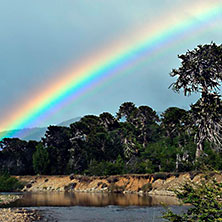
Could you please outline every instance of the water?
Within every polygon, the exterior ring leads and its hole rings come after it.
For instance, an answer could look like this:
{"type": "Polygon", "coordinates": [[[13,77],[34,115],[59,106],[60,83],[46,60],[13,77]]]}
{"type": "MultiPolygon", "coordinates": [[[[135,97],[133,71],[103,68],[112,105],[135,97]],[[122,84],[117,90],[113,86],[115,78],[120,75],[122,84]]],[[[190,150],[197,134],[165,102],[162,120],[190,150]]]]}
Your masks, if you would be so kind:
{"type": "MultiPolygon", "coordinates": [[[[141,196],[134,194],[113,194],[91,193],[80,193],[49,192],[45,193],[25,193],[23,198],[10,205],[13,207],[30,207],[36,209],[41,210],[43,214],[49,221],[64,222],[74,221],[83,222],[116,222],[114,221],[123,222],[144,222],[142,221],[151,222],[160,222],[164,220],[161,217],[165,209],[161,204],[170,205],[178,205],[177,199],[173,197],[153,196],[141,196]]],[[[186,207],[176,206],[172,206],[173,210],[176,212],[180,212],[186,209],[186,207]]]]}
{"type": "MultiPolygon", "coordinates": [[[[138,222],[162,222],[163,220],[161,217],[164,211],[165,211],[163,207],[122,207],[118,206],[96,207],[85,207],[76,206],[72,207],[48,207],[50,208],[42,207],[37,209],[43,210],[46,217],[51,219],[50,215],[53,215],[57,222],[69,222],[73,221],[80,222],[138,222]]],[[[174,207],[174,211],[179,212],[182,210],[181,207],[174,207]]]]}
{"type": "Polygon", "coordinates": [[[160,206],[161,204],[170,205],[177,205],[179,204],[178,200],[174,197],[160,196],[142,196],[135,194],[122,194],[100,193],[82,193],[60,192],[43,192],[41,193],[25,193],[23,198],[16,201],[12,206],[19,207],[54,206],[92,206],[101,207],[113,205],[122,206],[160,206]]]}

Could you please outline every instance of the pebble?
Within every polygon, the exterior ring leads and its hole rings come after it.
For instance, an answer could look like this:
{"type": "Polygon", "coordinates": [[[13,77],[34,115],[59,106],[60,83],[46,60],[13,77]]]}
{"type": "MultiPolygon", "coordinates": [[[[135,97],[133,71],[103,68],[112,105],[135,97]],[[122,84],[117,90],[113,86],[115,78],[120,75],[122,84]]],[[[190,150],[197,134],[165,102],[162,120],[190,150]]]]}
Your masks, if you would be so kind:
{"type": "Polygon", "coordinates": [[[20,209],[1,208],[3,209],[0,209],[0,222],[31,222],[38,221],[42,220],[42,218],[38,211],[34,210],[30,210],[22,208],[23,209],[18,208],[20,209]]]}

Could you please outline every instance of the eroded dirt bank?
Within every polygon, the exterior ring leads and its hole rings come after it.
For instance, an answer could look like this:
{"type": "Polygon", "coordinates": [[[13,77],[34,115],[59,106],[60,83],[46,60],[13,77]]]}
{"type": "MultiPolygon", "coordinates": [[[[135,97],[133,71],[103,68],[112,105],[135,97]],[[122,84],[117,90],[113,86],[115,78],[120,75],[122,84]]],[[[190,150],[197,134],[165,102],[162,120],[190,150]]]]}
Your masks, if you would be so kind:
{"type": "MultiPolygon", "coordinates": [[[[59,191],[82,192],[112,192],[133,193],[155,195],[162,195],[173,196],[174,194],[173,190],[178,189],[185,181],[190,180],[198,183],[203,176],[203,174],[199,173],[187,173],[175,174],[159,173],[157,174],[131,175],[111,176],[102,176],[98,177],[94,176],[91,177],[78,175],[60,176],[17,176],[18,179],[26,184],[23,191],[39,192],[40,191],[59,191]]],[[[222,182],[222,175],[213,173],[211,175],[212,179],[214,177],[218,182],[222,182]]]]}

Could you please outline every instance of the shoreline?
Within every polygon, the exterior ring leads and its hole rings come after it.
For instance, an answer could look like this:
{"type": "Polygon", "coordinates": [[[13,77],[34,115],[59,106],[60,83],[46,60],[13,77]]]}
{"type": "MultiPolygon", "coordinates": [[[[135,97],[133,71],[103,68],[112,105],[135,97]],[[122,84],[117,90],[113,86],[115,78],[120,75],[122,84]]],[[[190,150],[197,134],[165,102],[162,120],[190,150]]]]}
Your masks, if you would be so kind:
{"type": "MultiPolygon", "coordinates": [[[[197,172],[191,172],[187,173],[159,173],[153,174],[131,175],[100,176],[87,176],[70,174],[72,175],[59,175],[55,176],[51,175],[25,176],[14,176],[25,185],[22,192],[29,192],[33,193],[38,192],[45,192],[49,193],[51,192],[90,193],[113,193],[134,194],[141,196],[154,196],[175,197],[175,194],[173,190],[179,190],[182,185],[187,181],[191,181],[196,183],[200,182],[204,175],[203,173],[197,172]]],[[[22,221],[30,222],[43,220],[48,221],[43,215],[42,212],[35,209],[17,208],[5,208],[1,205],[16,201],[24,195],[8,194],[10,195],[0,195],[0,206],[4,208],[0,208],[0,222],[15,221],[15,222],[22,221]]],[[[222,174],[211,172],[210,176],[220,182],[222,182],[222,174]]]]}
{"type": "Polygon", "coordinates": [[[8,203],[14,202],[19,199],[23,197],[23,194],[20,195],[19,193],[19,195],[11,193],[9,194],[5,193],[7,194],[1,194],[0,192],[0,207],[3,205],[10,204],[8,203]]]}
{"type": "Polygon", "coordinates": [[[0,194],[0,222],[13,222],[11,221],[18,222],[29,222],[40,221],[44,218],[38,210],[22,208],[17,208],[5,207],[5,205],[7,205],[16,201],[17,200],[22,198],[23,196],[23,194],[19,195],[10,193],[11,194],[6,194],[0,194]]]}
{"type": "Polygon", "coordinates": [[[18,222],[28,222],[41,221],[43,218],[41,214],[38,210],[31,209],[19,208],[0,208],[0,222],[13,222],[11,221],[18,222]]]}

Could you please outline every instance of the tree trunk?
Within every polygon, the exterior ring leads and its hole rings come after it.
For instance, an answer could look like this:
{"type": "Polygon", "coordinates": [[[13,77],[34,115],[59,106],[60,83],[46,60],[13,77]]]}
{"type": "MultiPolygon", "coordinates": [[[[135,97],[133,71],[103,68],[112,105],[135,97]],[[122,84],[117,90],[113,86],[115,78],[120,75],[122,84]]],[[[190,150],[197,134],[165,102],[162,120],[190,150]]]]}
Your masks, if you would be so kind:
{"type": "Polygon", "coordinates": [[[199,142],[197,143],[196,156],[196,160],[200,157],[203,152],[203,142],[199,142]]]}
{"type": "Polygon", "coordinates": [[[179,166],[180,158],[179,154],[176,154],[176,164],[175,169],[176,167],[176,172],[178,172],[179,166]]]}

